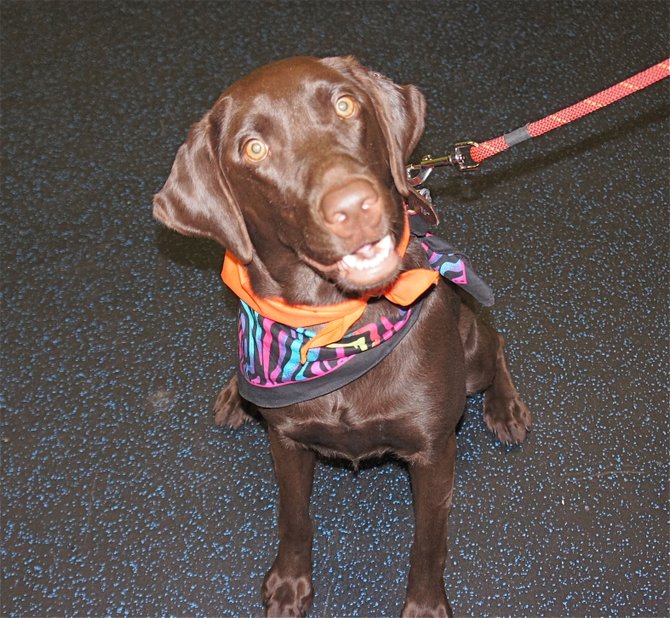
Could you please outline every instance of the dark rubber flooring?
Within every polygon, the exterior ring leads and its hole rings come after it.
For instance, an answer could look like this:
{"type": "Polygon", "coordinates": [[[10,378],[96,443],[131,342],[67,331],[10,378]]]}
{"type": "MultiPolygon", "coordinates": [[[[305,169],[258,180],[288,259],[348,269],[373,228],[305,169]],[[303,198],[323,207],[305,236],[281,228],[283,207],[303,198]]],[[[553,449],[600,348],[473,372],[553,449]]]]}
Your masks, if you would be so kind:
{"type": "MultiPolygon", "coordinates": [[[[669,53],[667,1],[593,1],[257,2],[4,2],[0,3],[2,43],[2,616],[260,616],[260,583],[276,551],[276,492],[265,433],[256,423],[235,431],[213,427],[210,404],[234,367],[235,302],[217,277],[223,251],[212,243],[184,238],[160,228],[151,218],[151,198],[169,172],[174,153],[191,126],[229,83],[260,64],[294,54],[351,54],[397,81],[419,84],[429,101],[427,130],[416,154],[442,154],[454,139],[490,139],[590,95],[664,59],[669,53]]],[[[441,170],[430,183],[443,220],[439,233],[466,251],[496,291],[497,303],[486,313],[508,340],[510,361],[520,390],[536,415],[535,430],[523,447],[504,448],[484,429],[479,396],[470,400],[460,435],[455,506],[451,518],[446,589],[458,616],[668,616],[668,79],[592,116],[500,155],[469,177],[441,170]]],[[[394,616],[401,610],[413,526],[406,470],[392,463],[352,471],[323,463],[317,469],[312,509],[316,525],[313,616],[394,616]]]]}

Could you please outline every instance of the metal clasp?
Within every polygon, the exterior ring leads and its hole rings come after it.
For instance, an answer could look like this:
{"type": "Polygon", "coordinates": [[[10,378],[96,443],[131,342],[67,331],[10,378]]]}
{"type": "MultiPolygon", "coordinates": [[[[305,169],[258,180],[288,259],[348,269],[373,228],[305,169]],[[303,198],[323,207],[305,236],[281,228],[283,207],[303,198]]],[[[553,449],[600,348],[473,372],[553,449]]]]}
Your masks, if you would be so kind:
{"type": "Polygon", "coordinates": [[[461,142],[457,142],[453,147],[453,165],[457,166],[460,171],[470,171],[480,167],[481,163],[473,160],[471,154],[471,148],[476,148],[479,144],[473,141],[463,141],[461,142]]]}
{"type": "Polygon", "coordinates": [[[479,145],[473,141],[462,141],[454,144],[451,153],[445,156],[435,157],[431,155],[426,155],[417,163],[408,165],[406,169],[409,182],[413,186],[418,186],[425,182],[436,167],[452,166],[456,167],[461,171],[470,171],[480,167],[480,163],[476,162],[470,157],[470,149],[479,145]]]}

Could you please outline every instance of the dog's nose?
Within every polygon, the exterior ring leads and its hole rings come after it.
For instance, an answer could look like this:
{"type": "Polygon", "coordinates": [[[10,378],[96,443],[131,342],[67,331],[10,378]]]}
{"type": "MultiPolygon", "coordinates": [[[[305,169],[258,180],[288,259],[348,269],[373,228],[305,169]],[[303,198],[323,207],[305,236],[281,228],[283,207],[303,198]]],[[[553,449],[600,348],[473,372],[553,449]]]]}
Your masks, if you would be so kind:
{"type": "Polygon", "coordinates": [[[381,202],[380,197],[375,188],[369,181],[362,179],[357,179],[329,191],[322,197],[321,204],[322,215],[327,226],[332,232],[343,238],[347,238],[357,231],[377,226],[381,218],[381,202]]]}

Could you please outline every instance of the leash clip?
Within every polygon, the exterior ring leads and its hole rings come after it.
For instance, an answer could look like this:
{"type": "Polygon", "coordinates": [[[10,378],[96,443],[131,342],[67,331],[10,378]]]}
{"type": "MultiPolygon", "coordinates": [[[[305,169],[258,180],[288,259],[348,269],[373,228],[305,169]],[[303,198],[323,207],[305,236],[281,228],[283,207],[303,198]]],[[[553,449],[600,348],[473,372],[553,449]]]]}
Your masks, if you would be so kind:
{"type": "Polygon", "coordinates": [[[472,159],[470,152],[472,148],[479,145],[473,141],[462,141],[454,144],[452,148],[452,152],[445,156],[435,157],[429,154],[422,157],[419,163],[411,164],[407,166],[407,176],[411,185],[415,187],[424,183],[428,178],[436,167],[454,166],[460,171],[470,171],[479,168],[480,164],[472,159]]]}
{"type": "Polygon", "coordinates": [[[474,160],[471,155],[472,148],[476,148],[479,144],[476,142],[469,140],[455,143],[453,147],[453,161],[452,165],[458,167],[459,171],[471,171],[477,169],[481,166],[481,163],[474,160]]]}

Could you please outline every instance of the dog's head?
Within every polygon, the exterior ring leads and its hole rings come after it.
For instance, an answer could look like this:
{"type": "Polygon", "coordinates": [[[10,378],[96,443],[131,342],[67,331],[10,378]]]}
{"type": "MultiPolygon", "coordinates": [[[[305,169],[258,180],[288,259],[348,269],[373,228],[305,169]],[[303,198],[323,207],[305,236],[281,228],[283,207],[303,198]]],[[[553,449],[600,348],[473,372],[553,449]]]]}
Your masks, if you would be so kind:
{"type": "Polygon", "coordinates": [[[219,242],[246,264],[259,260],[281,289],[287,267],[308,269],[347,292],[362,293],[381,288],[396,277],[401,262],[396,249],[405,224],[401,198],[408,193],[405,164],[423,132],[425,100],[414,86],[399,86],[348,57],[326,58],[301,57],[284,60],[258,69],[229,88],[206,115],[191,130],[177,154],[168,180],[154,199],[154,217],[182,234],[209,237],[219,242]]]}

